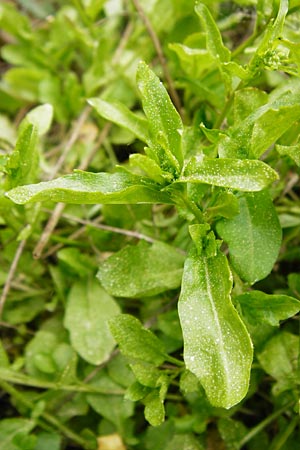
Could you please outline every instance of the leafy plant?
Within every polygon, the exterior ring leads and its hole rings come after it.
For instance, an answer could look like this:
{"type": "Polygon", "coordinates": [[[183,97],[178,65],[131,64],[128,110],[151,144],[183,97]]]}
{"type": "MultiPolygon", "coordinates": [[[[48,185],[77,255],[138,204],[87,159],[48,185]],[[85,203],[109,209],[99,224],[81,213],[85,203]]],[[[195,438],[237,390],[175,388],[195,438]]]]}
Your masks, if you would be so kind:
{"type": "MultiPolygon", "coordinates": [[[[65,100],[58,94],[46,98],[53,104],[55,122],[63,124],[79,111],[86,97],[96,121],[108,129],[106,120],[113,124],[111,140],[106,143],[107,155],[93,164],[88,154],[93,143],[88,140],[75,150],[84,154],[78,169],[69,174],[39,182],[38,160],[45,164],[37,142],[49,131],[53,108],[47,103],[27,113],[20,126],[14,150],[3,156],[2,211],[10,211],[5,222],[15,234],[25,216],[27,225],[19,234],[21,249],[40,233],[45,214],[44,202],[52,208],[53,201],[69,204],[65,219],[88,227],[87,238],[82,242],[58,234],[58,245],[67,244],[57,252],[57,261],[46,267],[37,260],[40,287],[43,278],[54,285],[55,297],[45,305],[41,300],[33,303],[29,323],[45,309],[52,313],[25,347],[25,374],[16,360],[11,366],[3,347],[2,388],[14,397],[19,409],[31,410],[31,421],[24,422],[29,448],[40,450],[48,438],[60,446],[57,434],[31,435],[33,428],[47,423],[84,448],[96,448],[94,423],[77,435],[64,422],[87,414],[89,408],[102,417],[99,436],[118,433],[129,446],[141,448],[204,448],[210,438],[215,446],[216,435],[210,435],[207,426],[211,416],[218,417],[216,430],[228,449],[256,448],[255,436],[272,449],[291,448],[298,437],[296,417],[285,430],[286,417],[293,417],[298,399],[299,372],[296,322],[291,320],[300,310],[298,273],[290,274],[287,281],[281,264],[297,260],[299,216],[297,183],[300,89],[296,44],[299,36],[293,24],[299,15],[299,3],[279,2],[234,2],[249,5],[250,19],[256,18],[251,34],[238,46],[229,33],[238,23],[223,2],[197,2],[184,13],[184,2],[161,2],[159,8],[171,7],[183,24],[188,21],[193,32],[177,34],[181,42],[171,42],[165,50],[182,95],[178,97],[165,61],[160,60],[170,95],[153,68],[137,59],[152,59],[134,51],[142,38],[140,23],[128,44],[130,56],[122,81],[108,75],[112,65],[122,72],[124,62],[111,57],[111,46],[104,32],[97,29],[96,19],[102,12],[107,20],[105,30],[114,30],[113,41],[117,40],[109,2],[76,2],[58,14],[52,29],[50,48],[58,48],[53,33],[66,17],[68,26],[67,56],[63,69],[69,74],[64,82],[65,100]],[[276,410],[250,430],[241,420],[244,402],[251,402],[257,394],[264,372],[276,380],[270,393],[276,410]],[[132,401],[142,403],[146,420],[162,432],[161,440],[150,427],[141,440],[134,433],[134,410],[132,401]],[[7,382],[9,381],[50,390],[34,403],[7,382]],[[118,165],[112,149],[120,143],[131,146],[128,161],[118,165]],[[60,422],[50,413],[63,403],[67,390],[74,390],[69,402],[74,411],[63,410],[60,422]],[[271,438],[263,430],[278,417],[283,422],[276,436],[271,438]],[[73,73],[71,46],[79,42],[83,49],[77,56],[79,68],[73,73]],[[99,37],[105,57],[100,64],[98,50],[92,55],[90,43],[99,37]],[[89,220],[99,213],[106,224],[89,220]],[[136,67],[136,86],[132,85],[130,76],[136,67]],[[90,249],[98,249],[107,254],[104,259],[90,249]],[[182,415],[179,406],[169,404],[172,399],[186,409],[182,415]],[[139,242],[128,242],[128,238],[137,238],[139,242]],[[102,369],[93,373],[92,365],[102,369]],[[216,20],[225,15],[224,23],[216,20]]],[[[6,30],[21,41],[16,48],[4,47],[4,55],[12,63],[25,54],[31,40],[35,41],[34,76],[46,70],[50,93],[54,92],[53,69],[63,63],[58,52],[50,69],[35,68],[47,57],[47,50],[37,49],[44,32],[34,33],[25,19],[10,5],[4,5],[1,16],[6,30]],[[12,26],[14,16],[23,24],[17,30],[12,26]]],[[[163,27],[154,29],[159,11],[143,2],[133,2],[157,47],[157,32],[163,39],[163,27]]],[[[5,96],[15,89],[13,81],[19,68],[11,68],[6,74],[5,96]]],[[[5,304],[4,319],[16,325],[25,323],[5,304]]],[[[43,103],[46,99],[31,86],[24,99],[43,103]]],[[[176,23],[170,14],[166,20],[166,26],[174,40],[176,23]]],[[[54,222],[64,210],[60,203],[55,207],[54,222]]]]}

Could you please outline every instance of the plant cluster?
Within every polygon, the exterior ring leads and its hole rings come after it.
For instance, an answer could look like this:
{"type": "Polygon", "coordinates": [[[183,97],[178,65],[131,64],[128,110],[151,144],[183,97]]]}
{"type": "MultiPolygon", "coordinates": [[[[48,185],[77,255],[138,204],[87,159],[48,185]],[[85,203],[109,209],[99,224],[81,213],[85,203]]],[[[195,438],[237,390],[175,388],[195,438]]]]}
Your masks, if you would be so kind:
{"type": "Polygon", "coordinates": [[[300,370],[299,343],[300,283],[300,201],[299,197],[300,41],[300,1],[238,0],[232,2],[169,0],[73,0],[42,2],[6,1],[0,5],[2,76],[0,83],[0,184],[1,300],[0,383],[3,405],[0,426],[0,450],[119,449],[173,450],[244,449],[295,450],[300,439],[298,418],[300,370]]]}

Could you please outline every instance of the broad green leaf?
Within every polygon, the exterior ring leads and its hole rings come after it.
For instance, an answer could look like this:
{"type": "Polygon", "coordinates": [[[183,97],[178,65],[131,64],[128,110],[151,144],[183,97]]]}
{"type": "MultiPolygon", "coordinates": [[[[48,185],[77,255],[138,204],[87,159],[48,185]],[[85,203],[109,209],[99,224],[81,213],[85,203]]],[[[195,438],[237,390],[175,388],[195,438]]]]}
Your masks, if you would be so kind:
{"type": "Polygon", "coordinates": [[[257,355],[259,362],[266,373],[272,376],[277,382],[275,389],[278,393],[286,390],[295,388],[297,382],[299,343],[299,338],[300,337],[285,331],[281,331],[281,332],[272,337],[266,344],[261,352],[257,355]]]}
{"type": "Polygon", "coordinates": [[[122,354],[127,357],[150,363],[156,366],[161,365],[167,358],[163,344],[150,330],[145,329],[137,318],[127,314],[122,314],[115,317],[109,321],[110,329],[120,348],[122,354]]]}
{"type": "Polygon", "coordinates": [[[133,414],[134,408],[134,404],[130,401],[123,398],[122,389],[119,385],[111,380],[102,370],[98,377],[94,377],[90,384],[95,388],[99,388],[108,390],[112,392],[115,391],[115,395],[108,396],[103,394],[87,394],[87,400],[90,405],[96,412],[115,425],[118,430],[124,430],[124,421],[133,414]]]}
{"type": "Polygon", "coordinates": [[[297,314],[300,310],[300,301],[292,297],[285,295],[269,295],[262,292],[253,290],[236,297],[236,301],[240,304],[243,313],[248,320],[255,325],[259,323],[266,323],[275,326],[279,326],[279,321],[284,320],[297,314]]]}
{"type": "Polygon", "coordinates": [[[232,288],[232,279],[226,258],[219,250],[216,256],[208,258],[200,254],[193,248],[185,262],[181,293],[178,306],[184,341],[184,358],[187,368],[197,376],[205,390],[208,399],[213,406],[229,408],[241,401],[247,393],[253,352],[251,341],[245,326],[231,303],[230,293],[232,288]]]}
{"type": "Polygon", "coordinates": [[[120,103],[110,103],[103,100],[99,98],[92,98],[87,101],[97,112],[100,116],[128,130],[134,134],[137,138],[146,143],[150,144],[150,139],[148,131],[148,124],[147,120],[129,110],[126,106],[120,103]]]}
{"type": "Polygon", "coordinates": [[[221,216],[230,219],[234,217],[239,211],[239,206],[238,201],[236,197],[233,193],[221,191],[217,196],[215,200],[212,205],[207,208],[206,212],[209,218],[217,216],[221,216]]]}
{"type": "Polygon", "coordinates": [[[288,156],[295,162],[298,167],[300,167],[300,143],[297,143],[299,144],[289,146],[277,145],[275,147],[279,154],[283,156],[288,156]]]}
{"type": "MultiPolygon", "coordinates": [[[[211,67],[214,59],[210,52],[204,49],[193,48],[177,43],[169,44],[169,48],[174,51],[177,55],[180,61],[183,70],[190,76],[198,80],[203,72],[211,67]]],[[[210,94],[209,90],[207,93],[210,94]]],[[[206,87],[207,91],[209,89],[206,87]]]]}
{"type": "Polygon", "coordinates": [[[191,158],[184,169],[183,174],[178,180],[178,182],[201,183],[234,189],[242,191],[259,191],[263,189],[273,182],[279,177],[273,169],[263,162],[258,160],[245,160],[222,158],[215,159],[203,156],[191,158]]]}
{"type": "Polygon", "coordinates": [[[242,121],[237,123],[231,129],[227,130],[227,135],[220,139],[218,149],[220,157],[225,158],[258,158],[281,136],[291,127],[293,123],[299,120],[300,116],[300,88],[298,80],[295,84],[287,85],[287,89],[281,95],[277,96],[273,92],[273,96],[269,98],[269,102],[256,109],[247,117],[242,121]],[[276,127],[273,126],[276,122],[276,127]]]}
{"type": "Polygon", "coordinates": [[[278,218],[269,192],[267,190],[257,193],[253,193],[243,194],[239,196],[239,214],[231,219],[222,219],[217,223],[216,228],[219,235],[228,245],[229,249],[230,261],[234,269],[242,279],[252,284],[259,280],[264,278],[270,273],[278,255],[281,244],[282,233],[278,218]]]}
{"type": "Polygon", "coordinates": [[[131,364],[130,366],[134,374],[137,381],[142,385],[148,387],[153,388],[157,387],[157,383],[161,373],[157,368],[149,364],[148,364],[134,363],[136,364],[131,364]]]}
{"type": "Polygon", "coordinates": [[[181,166],[182,168],[183,158],[181,144],[181,136],[183,129],[183,125],[180,116],[173,105],[165,88],[160,80],[145,63],[141,62],[138,67],[137,76],[137,83],[141,96],[144,111],[148,119],[151,143],[151,147],[156,155],[157,161],[161,165],[162,169],[172,173],[179,173],[181,166]]]}
{"type": "Polygon", "coordinates": [[[7,193],[6,196],[16,203],[21,204],[30,202],[47,201],[64,202],[78,204],[95,204],[100,203],[104,204],[147,203],[172,203],[168,195],[160,191],[160,187],[149,179],[124,172],[119,172],[114,174],[85,172],[76,170],[73,174],[64,176],[54,180],[15,188],[7,193]]]}
{"type": "Polygon", "coordinates": [[[240,442],[247,433],[247,429],[243,422],[238,421],[233,419],[229,417],[221,417],[218,421],[218,429],[220,434],[222,438],[226,444],[226,449],[235,450],[241,449],[240,442]]]}
{"type": "Polygon", "coordinates": [[[200,19],[202,25],[205,31],[206,35],[206,41],[207,49],[214,58],[219,62],[228,62],[230,59],[230,51],[224,46],[220,32],[208,8],[201,2],[197,1],[196,3],[195,10],[200,19]]]}
{"type": "Polygon", "coordinates": [[[194,435],[194,434],[181,433],[179,434],[175,434],[171,440],[165,448],[165,450],[205,450],[205,448],[204,447],[194,435]]]}
{"type": "Polygon", "coordinates": [[[243,89],[237,90],[234,95],[233,114],[234,112],[234,122],[235,126],[241,123],[246,120],[249,115],[253,113],[259,108],[268,102],[268,94],[265,92],[253,87],[248,87],[243,89]]]}
{"type": "Polygon", "coordinates": [[[98,365],[107,360],[115,346],[115,342],[110,332],[108,324],[109,319],[120,313],[120,309],[118,305],[111,296],[104,291],[96,280],[83,280],[85,281],[75,283],[69,292],[66,308],[64,324],[70,333],[70,339],[73,347],[80,355],[84,359],[92,364],[98,365]]]}
{"type": "MultiPolygon", "coordinates": [[[[25,439],[36,425],[34,420],[25,419],[21,418],[8,418],[0,421],[0,450],[23,450],[22,446],[22,439],[25,439]]],[[[28,441],[29,446],[26,446],[26,450],[35,450],[35,441],[32,446],[28,441]]]]}
{"type": "Polygon", "coordinates": [[[104,261],[100,267],[97,276],[105,289],[112,295],[122,297],[142,297],[155,295],[170,289],[177,289],[180,285],[184,260],[184,256],[171,246],[165,243],[157,242],[151,244],[141,241],[135,246],[127,246],[104,261]]]}

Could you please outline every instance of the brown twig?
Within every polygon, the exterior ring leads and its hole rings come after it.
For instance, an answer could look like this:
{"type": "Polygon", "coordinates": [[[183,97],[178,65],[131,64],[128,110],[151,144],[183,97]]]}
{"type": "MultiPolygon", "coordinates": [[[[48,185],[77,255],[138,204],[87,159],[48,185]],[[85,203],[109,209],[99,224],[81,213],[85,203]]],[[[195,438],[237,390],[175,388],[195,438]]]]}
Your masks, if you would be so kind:
{"type": "Polygon", "coordinates": [[[11,284],[14,276],[21,256],[24,250],[27,241],[25,240],[20,241],[20,242],[9,270],[7,278],[1,295],[0,302],[0,319],[2,316],[3,309],[11,286],[11,284]]]}
{"type": "Polygon", "coordinates": [[[170,96],[173,102],[181,117],[183,117],[183,110],[180,99],[176,90],[174,86],[174,83],[167,65],[167,62],[159,39],[157,34],[154,29],[149,19],[145,13],[139,1],[140,0],[132,0],[133,3],[140,17],[143,22],[152,41],[162,68],[167,83],[170,96]]]}

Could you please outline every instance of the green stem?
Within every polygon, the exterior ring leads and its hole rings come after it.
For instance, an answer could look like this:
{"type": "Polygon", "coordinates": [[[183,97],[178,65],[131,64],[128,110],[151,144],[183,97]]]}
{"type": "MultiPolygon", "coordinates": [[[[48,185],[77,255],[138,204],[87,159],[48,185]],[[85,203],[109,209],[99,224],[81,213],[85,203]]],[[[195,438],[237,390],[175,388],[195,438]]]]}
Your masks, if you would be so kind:
{"type": "Polygon", "coordinates": [[[294,417],[294,418],[283,431],[279,437],[275,442],[271,444],[270,450],[280,450],[286,442],[289,437],[293,432],[299,421],[299,417],[297,416],[294,417]]]}
{"type": "Polygon", "coordinates": [[[296,402],[293,401],[276,411],[261,422],[258,425],[251,429],[251,431],[244,436],[244,438],[239,442],[238,446],[239,450],[241,448],[248,442],[253,438],[271,423],[281,415],[296,402]]]}
{"type": "MultiPolygon", "coordinates": [[[[42,419],[43,419],[50,424],[60,431],[61,433],[74,442],[80,445],[83,449],[88,450],[95,450],[95,447],[93,446],[79,435],[69,428],[63,424],[56,418],[48,412],[42,412],[41,415],[42,419]]],[[[32,411],[34,410],[35,406],[31,401],[26,398],[23,394],[8,383],[2,380],[0,383],[0,387],[11,396],[17,400],[32,411]]],[[[37,424],[44,428],[46,427],[48,430],[48,426],[44,424],[44,422],[38,419],[37,424]]]]}

